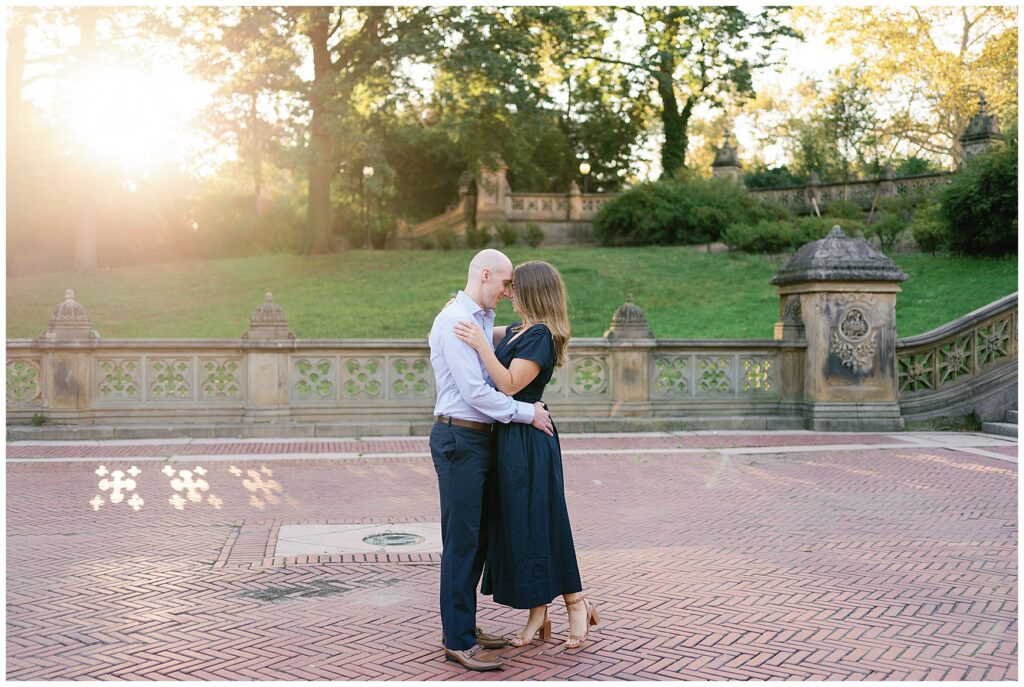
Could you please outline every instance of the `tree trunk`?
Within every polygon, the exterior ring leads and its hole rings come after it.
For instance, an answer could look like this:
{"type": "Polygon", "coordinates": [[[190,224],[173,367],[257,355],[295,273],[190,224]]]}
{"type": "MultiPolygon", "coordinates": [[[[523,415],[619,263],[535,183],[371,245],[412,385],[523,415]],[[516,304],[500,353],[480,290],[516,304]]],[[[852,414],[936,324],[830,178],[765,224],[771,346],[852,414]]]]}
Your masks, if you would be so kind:
{"type": "MultiPolygon", "coordinates": [[[[74,271],[78,273],[92,272],[97,269],[96,223],[98,189],[95,172],[88,167],[88,162],[85,158],[86,145],[80,141],[78,160],[78,219],[76,229],[74,271]]],[[[97,40],[96,28],[98,11],[98,7],[83,7],[79,9],[77,21],[80,33],[78,69],[81,78],[96,66],[97,40]]]]}
{"type": "Polygon", "coordinates": [[[659,69],[654,75],[662,102],[661,118],[664,131],[664,140],[661,152],[662,178],[671,178],[680,169],[685,167],[685,157],[687,142],[687,131],[688,111],[680,112],[674,89],[673,73],[675,64],[668,55],[664,55],[659,69]]]}
{"type": "Polygon", "coordinates": [[[333,142],[327,121],[326,102],[333,73],[328,45],[330,7],[312,9],[311,23],[306,33],[312,45],[314,61],[314,80],[310,95],[311,119],[310,129],[309,184],[307,211],[308,236],[306,254],[328,254],[333,252],[330,199],[330,187],[333,176],[332,161],[333,142]]]}

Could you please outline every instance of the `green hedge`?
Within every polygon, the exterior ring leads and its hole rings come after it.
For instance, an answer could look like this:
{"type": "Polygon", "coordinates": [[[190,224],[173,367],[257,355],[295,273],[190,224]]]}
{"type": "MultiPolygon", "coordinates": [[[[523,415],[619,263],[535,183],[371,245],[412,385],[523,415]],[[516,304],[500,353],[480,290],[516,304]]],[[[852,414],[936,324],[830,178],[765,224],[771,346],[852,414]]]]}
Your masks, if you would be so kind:
{"type": "Polygon", "coordinates": [[[1005,144],[969,160],[940,195],[941,214],[946,226],[944,245],[952,252],[958,254],[996,257],[1016,253],[1018,225],[1017,207],[1018,189],[1018,148],[1016,135],[1012,135],[1005,144]]]}
{"type": "Polygon", "coordinates": [[[739,223],[731,225],[723,232],[722,240],[732,249],[750,253],[778,253],[794,251],[804,244],[825,237],[833,226],[839,225],[847,236],[861,236],[865,230],[863,224],[854,220],[830,217],[804,217],[794,220],[762,221],[752,225],[739,223]]]}
{"type": "Polygon", "coordinates": [[[711,180],[696,178],[684,180],[665,180],[641,184],[620,194],[603,206],[594,220],[595,237],[605,245],[659,245],[708,243],[720,239],[725,229],[732,224],[784,219],[789,215],[785,208],[752,198],[741,186],[727,180],[711,180]]]}

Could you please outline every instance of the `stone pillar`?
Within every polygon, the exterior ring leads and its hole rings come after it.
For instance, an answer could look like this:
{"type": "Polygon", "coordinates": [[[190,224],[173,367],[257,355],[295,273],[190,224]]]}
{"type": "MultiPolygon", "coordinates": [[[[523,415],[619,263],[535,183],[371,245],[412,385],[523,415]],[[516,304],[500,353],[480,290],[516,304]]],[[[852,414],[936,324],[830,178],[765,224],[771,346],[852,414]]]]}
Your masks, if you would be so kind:
{"type": "Polygon", "coordinates": [[[571,221],[578,221],[582,219],[583,208],[582,199],[582,195],[579,187],[574,180],[570,181],[568,204],[568,215],[567,219],[571,221]]]}
{"type": "Polygon", "coordinates": [[[979,101],[979,110],[972,118],[968,126],[960,138],[965,164],[973,157],[988,150],[1004,137],[999,132],[996,116],[987,113],[987,102],[982,92],[979,101]]]}
{"type": "Polygon", "coordinates": [[[241,336],[247,359],[247,399],[243,417],[244,422],[273,422],[280,419],[286,421],[290,415],[288,392],[289,353],[294,350],[295,335],[289,330],[284,310],[274,302],[271,293],[266,292],[265,301],[252,311],[249,329],[241,336]]]}
{"type": "Polygon", "coordinates": [[[507,220],[509,207],[511,202],[510,191],[506,177],[507,167],[503,161],[499,159],[494,170],[483,167],[479,169],[477,177],[476,219],[478,225],[493,222],[503,222],[507,220]]]}
{"type": "Polygon", "coordinates": [[[717,179],[727,179],[742,185],[742,166],[738,158],[738,149],[736,145],[730,145],[731,136],[727,135],[724,143],[722,147],[716,151],[716,155],[712,165],[713,177],[717,179]]]}
{"type": "Polygon", "coordinates": [[[782,320],[776,325],[776,339],[798,338],[802,326],[806,349],[803,359],[802,390],[788,389],[790,398],[802,409],[808,428],[815,430],[861,431],[884,431],[901,429],[903,425],[898,400],[895,347],[895,301],[899,283],[908,278],[891,260],[862,239],[846,237],[836,225],[826,238],[805,244],[773,278],[781,301],[782,320]]]}
{"type": "Polygon", "coordinates": [[[43,412],[49,421],[73,421],[86,419],[91,409],[91,367],[93,348],[101,336],[94,330],[84,307],[76,301],[73,289],[67,289],[64,301],[56,306],[51,315],[47,329],[35,341],[44,351],[42,364],[46,371],[44,375],[45,381],[43,412]]]}
{"type": "Polygon", "coordinates": [[[895,181],[895,174],[891,165],[887,164],[883,167],[880,182],[879,197],[896,197],[899,193],[895,181]]]}
{"type": "Polygon", "coordinates": [[[821,204],[820,179],[816,172],[810,172],[807,183],[804,189],[804,198],[805,206],[813,211],[819,217],[821,213],[821,204]]]}
{"type": "Polygon", "coordinates": [[[650,353],[656,343],[653,333],[648,329],[645,312],[633,302],[633,296],[629,293],[625,303],[614,312],[609,329],[604,333],[604,338],[613,344],[611,348],[612,392],[615,405],[611,415],[648,415],[652,407],[649,395],[649,375],[650,353]]]}

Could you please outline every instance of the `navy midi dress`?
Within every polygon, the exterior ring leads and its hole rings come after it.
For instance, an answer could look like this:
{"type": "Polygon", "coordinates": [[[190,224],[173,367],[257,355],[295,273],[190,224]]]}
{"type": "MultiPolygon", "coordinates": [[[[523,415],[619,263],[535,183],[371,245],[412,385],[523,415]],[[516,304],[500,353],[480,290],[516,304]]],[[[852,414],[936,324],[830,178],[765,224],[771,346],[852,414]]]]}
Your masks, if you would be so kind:
{"type": "MultiPolygon", "coordinates": [[[[495,602],[514,608],[525,609],[548,603],[558,596],[582,591],[582,587],[565,499],[562,463],[557,431],[551,437],[531,425],[509,423],[498,425],[495,467],[488,481],[488,550],[482,581],[482,594],[492,594],[495,602]]],[[[541,324],[534,325],[512,342],[517,323],[508,328],[506,335],[495,348],[496,357],[507,368],[514,358],[528,359],[540,365],[540,372],[534,380],[513,397],[517,400],[532,403],[540,401],[553,372],[555,360],[554,342],[548,328],[541,324]]]]}

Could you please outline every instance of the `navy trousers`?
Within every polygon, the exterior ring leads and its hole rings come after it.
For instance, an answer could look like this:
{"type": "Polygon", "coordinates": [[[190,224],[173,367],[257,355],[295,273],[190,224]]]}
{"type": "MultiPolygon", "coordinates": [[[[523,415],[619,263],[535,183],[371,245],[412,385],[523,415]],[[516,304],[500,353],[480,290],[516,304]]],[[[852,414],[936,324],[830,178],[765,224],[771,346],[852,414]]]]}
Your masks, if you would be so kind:
{"type": "Polygon", "coordinates": [[[435,423],[430,434],[429,446],[438,478],[441,512],[442,551],[440,577],[440,609],[446,647],[453,650],[467,650],[475,645],[477,586],[480,580],[487,550],[486,504],[485,489],[487,476],[495,459],[494,435],[466,428],[435,423]]]}

